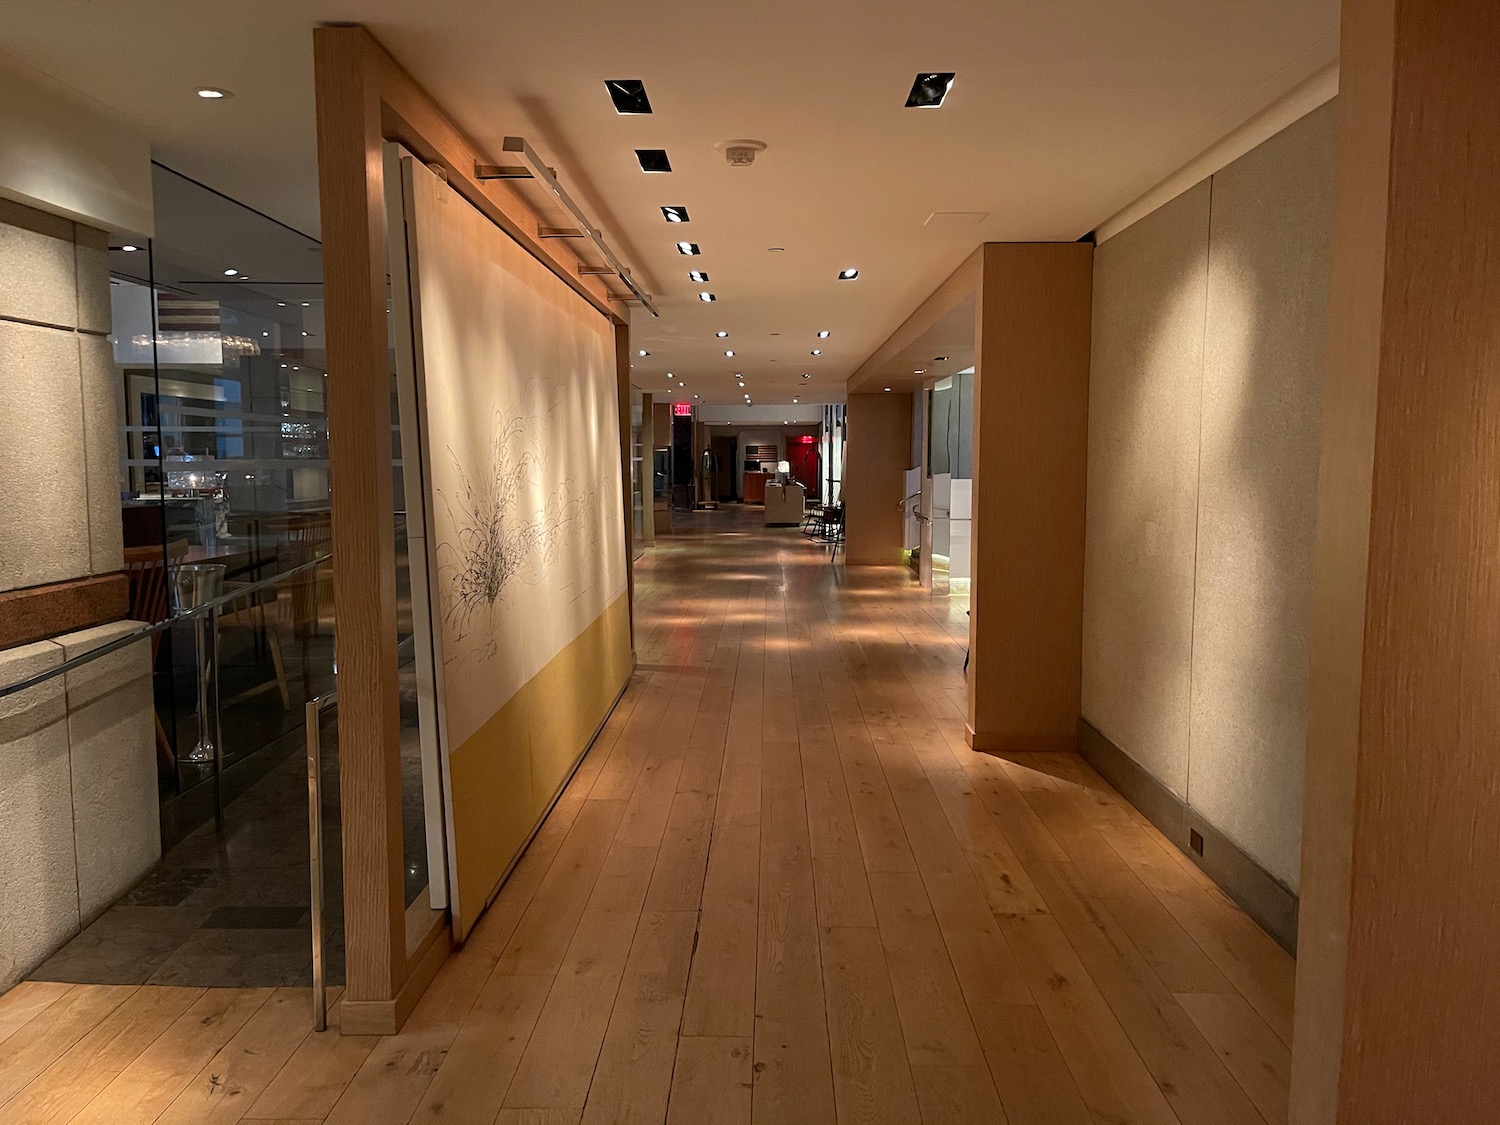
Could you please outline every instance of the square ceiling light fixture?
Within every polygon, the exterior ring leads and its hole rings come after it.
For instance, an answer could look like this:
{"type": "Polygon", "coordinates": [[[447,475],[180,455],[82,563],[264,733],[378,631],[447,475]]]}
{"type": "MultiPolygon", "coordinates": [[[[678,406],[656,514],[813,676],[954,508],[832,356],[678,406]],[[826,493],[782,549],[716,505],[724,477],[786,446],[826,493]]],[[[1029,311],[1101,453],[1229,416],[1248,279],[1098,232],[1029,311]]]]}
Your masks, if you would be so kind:
{"type": "Polygon", "coordinates": [[[670,173],[672,170],[666,149],[635,149],[635,154],[642,171],[646,173],[670,173]]]}
{"type": "Polygon", "coordinates": [[[606,87],[616,112],[621,115],[650,115],[653,111],[642,80],[631,79],[629,80],[606,80],[606,87]]]}
{"type": "Polygon", "coordinates": [[[667,222],[672,223],[685,223],[690,221],[688,211],[685,206],[662,206],[661,210],[667,222]]]}
{"type": "Polygon", "coordinates": [[[676,245],[679,253],[688,256],[698,255],[700,251],[698,244],[684,241],[680,241],[676,245]]]}
{"type": "Polygon", "coordinates": [[[937,108],[942,105],[953,84],[956,74],[952,72],[931,72],[917,74],[905,104],[906,108],[937,108]]]}
{"type": "Polygon", "coordinates": [[[696,283],[705,283],[709,281],[709,276],[707,272],[698,270],[693,270],[688,272],[690,279],[696,283]]]}
{"type": "Polygon", "coordinates": [[[710,292],[704,291],[698,294],[700,300],[706,302],[712,302],[716,300],[716,295],[710,292]]]}
{"type": "Polygon", "coordinates": [[[860,271],[856,268],[850,268],[839,271],[838,276],[838,280],[854,280],[858,278],[860,271]]]}

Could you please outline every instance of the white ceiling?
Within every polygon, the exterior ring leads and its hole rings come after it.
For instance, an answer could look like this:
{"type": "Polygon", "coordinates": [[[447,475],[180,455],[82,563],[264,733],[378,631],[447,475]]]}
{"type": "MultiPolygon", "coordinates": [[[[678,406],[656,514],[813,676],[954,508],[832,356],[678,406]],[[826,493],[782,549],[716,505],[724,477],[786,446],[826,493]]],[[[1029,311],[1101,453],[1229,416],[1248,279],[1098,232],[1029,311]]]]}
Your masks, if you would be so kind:
{"type": "Polygon", "coordinates": [[[635,316],[636,384],[662,394],[670,370],[706,402],[738,401],[733,372],[743,372],[757,402],[842,398],[844,380],[982,240],[1076,240],[1336,56],[1339,0],[824,0],[818,4],[734,3],[466,0],[151,0],[6,0],[2,51],[146,126],[160,161],[303,231],[317,233],[311,30],[319,22],[362,22],[497,160],[502,136],[523,134],[552,166],[658,303],[662,317],[635,316]],[[902,103],[917,71],[942,69],[959,75],[942,110],[906,110],[902,103]],[[617,117],[603,87],[610,78],[643,78],[655,111],[653,116],[617,117]],[[745,136],[769,145],[752,169],[730,168],[712,146],[745,136]],[[640,173],[632,148],[666,147],[675,169],[669,176],[640,173]],[[985,212],[983,222],[923,225],[934,212],[985,212]],[[699,302],[688,268],[708,270],[716,303],[699,302]],[[686,204],[692,224],[668,226],[658,208],[686,204]],[[200,84],[229,88],[234,98],[210,103],[192,94],[200,84]],[[703,247],[700,258],[678,256],[673,244],[685,236],[703,247]],[[844,266],[859,267],[859,281],[835,281],[844,266]]]}

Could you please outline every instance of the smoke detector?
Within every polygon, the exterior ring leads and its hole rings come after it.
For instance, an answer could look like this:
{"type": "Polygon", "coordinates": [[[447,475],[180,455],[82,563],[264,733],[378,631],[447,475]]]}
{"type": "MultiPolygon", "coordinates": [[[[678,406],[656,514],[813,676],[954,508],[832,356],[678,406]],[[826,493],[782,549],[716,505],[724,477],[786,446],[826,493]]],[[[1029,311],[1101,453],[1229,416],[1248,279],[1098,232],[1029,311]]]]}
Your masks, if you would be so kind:
{"type": "Polygon", "coordinates": [[[763,142],[751,139],[735,139],[718,143],[714,147],[724,155],[729,165],[733,167],[747,167],[753,164],[758,154],[766,149],[767,145],[763,142]]]}

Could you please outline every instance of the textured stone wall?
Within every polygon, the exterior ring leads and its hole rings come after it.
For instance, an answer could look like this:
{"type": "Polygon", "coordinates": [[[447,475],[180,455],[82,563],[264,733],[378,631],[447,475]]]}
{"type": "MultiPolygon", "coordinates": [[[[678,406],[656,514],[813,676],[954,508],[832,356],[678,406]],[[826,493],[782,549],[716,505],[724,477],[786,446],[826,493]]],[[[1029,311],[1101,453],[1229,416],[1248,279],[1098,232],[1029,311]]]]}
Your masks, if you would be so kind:
{"type": "Polygon", "coordinates": [[[1098,247],[1095,259],[1084,627],[1083,717],[1290,891],[1299,887],[1314,533],[1332,221],[1336,109],[1328,103],[1098,247]]]}
{"type": "MultiPolygon", "coordinates": [[[[149,641],[135,644],[0,701],[0,878],[0,992],[19,980],[124,893],[160,856],[149,641]]],[[[15,683],[98,646],[137,626],[127,620],[0,652],[0,683],[15,683]]]]}
{"type": "MultiPolygon", "coordinates": [[[[100,230],[0,199],[0,593],[120,571],[122,563],[116,374],[108,334],[111,326],[107,236],[100,230]]],[[[144,641],[0,701],[0,992],[9,987],[110,905],[150,868],[160,855],[150,645],[144,641]]],[[[0,651],[0,684],[16,683],[112,639],[137,623],[122,621],[0,651]]]]}
{"type": "Polygon", "coordinates": [[[110,313],[107,236],[102,231],[0,199],[0,592],[119,570],[122,564],[116,380],[109,341],[110,313]]]}

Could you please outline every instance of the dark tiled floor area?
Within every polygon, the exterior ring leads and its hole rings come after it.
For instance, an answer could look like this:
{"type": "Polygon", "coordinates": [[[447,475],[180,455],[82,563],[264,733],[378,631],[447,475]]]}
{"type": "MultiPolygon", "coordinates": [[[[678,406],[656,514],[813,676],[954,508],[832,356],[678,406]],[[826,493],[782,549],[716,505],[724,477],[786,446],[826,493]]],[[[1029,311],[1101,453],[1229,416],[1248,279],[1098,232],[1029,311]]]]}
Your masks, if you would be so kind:
{"type": "MultiPolygon", "coordinates": [[[[222,837],[211,823],[195,830],[119,901],[33,973],[33,979],[85,983],[250,987],[307,984],[312,979],[306,776],[303,755],[290,753],[244,794],[227,806],[222,837]]],[[[343,980],[342,906],[336,755],[328,754],[323,769],[323,820],[326,894],[325,929],[330,984],[343,980]]]]}
{"type": "MultiPolygon", "coordinates": [[[[302,729],[293,730],[259,752],[269,764],[262,776],[227,804],[222,835],[210,820],[167,849],[160,863],[108,910],[37,969],[31,979],[86,984],[166,984],[205,987],[261,987],[307,985],[311,983],[311,932],[306,770],[302,729]]],[[[325,879],[325,943],[328,984],[343,982],[343,895],[336,728],[331,718],[323,730],[322,807],[325,879]]],[[[403,673],[402,723],[403,824],[407,904],[428,886],[414,676],[409,666],[403,673]]]]}

